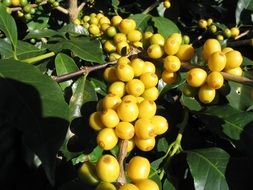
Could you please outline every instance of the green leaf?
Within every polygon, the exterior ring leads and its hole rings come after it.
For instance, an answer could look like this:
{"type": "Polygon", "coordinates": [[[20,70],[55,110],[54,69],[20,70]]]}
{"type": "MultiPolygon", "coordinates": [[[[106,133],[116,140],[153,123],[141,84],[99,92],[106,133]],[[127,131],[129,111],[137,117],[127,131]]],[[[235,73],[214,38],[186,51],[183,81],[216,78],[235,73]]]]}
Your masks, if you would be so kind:
{"type": "Polygon", "coordinates": [[[219,129],[225,134],[232,139],[237,140],[239,140],[242,133],[247,133],[247,131],[244,131],[244,128],[253,121],[253,114],[250,112],[243,112],[232,107],[228,105],[220,105],[218,106],[209,106],[203,114],[207,114],[205,115],[210,116],[205,119],[203,118],[208,128],[209,127],[215,129],[219,129]]]}
{"type": "Polygon", "coordinates": [[[158,31],[156,31],[162,35],[166,38],[173,33],[178,33],[180,32],[176,24],[170,20],[166,18],[162,17],[152,17],[152,21],[154,22],[154,26],[156,27],[158,31]]]}
{"type": "Polygon", "coordinates": [[[96,146],[93,150],[89,155],[89,160],[94,163],[96,163],[100,157],[101,157],[103,153],[103,149],[99,146],[96,146]]]}
{"type": "Polygon", "coordinates": [[[102,96],[106,96],[107,94],[107,84],[103,81],[93,78],[91,78],[91,83],[93,86],[96,92],[102,95],[102,96]]]}
{"type": "Polygon", "coordinates": [[[80,155],[76,157],[71,160],[73,165],[78,165],[76,164],[82,163],[88,160],[88,155],[82,154],[80,154],[80,155]]]}
{"type": "Polygon", "coordinates": [[[167,150],[169,146],[167,141],[166,138],[162,137],[164,138],[159,138],[157,144],[157,151],[160,152],[167,152],[167,150]]]}
{"type": "Polygon", "coordinates": [[[88,36],[89,34],[87,30],[87,28],[86,30],[83,26],[74,24],[73,23],[69,23],[71,24],[68,24],[64,26],[59,30],[58,31],[58,32],[63,33],[68,33],[74,35],[83,35],[88,36]]]}
{"type": "MultiPolygon", "coordinates": [[[[37,56],[42,54],[45,53],[45,49],[44,48],[40,49],[36,47],[35,46],[23,41],[18,41],[17,43],[16,54],[19,59],[26,59],[28,58],[37,56]]],[[[13,58],[13,51],[10,42],[6,39],[0,39],[0,53],[2,57],[2,59],[8,59],[13,58]]]]}
{"type": "Polygon", "coordinates": [[[251,9],[253,8],[253,4],[252,0],[238,0],[235,13],[236,24],[238,25],[240,22],[241,18],[241,14],[244,9],[249,9],[247,8],[251,9]]]}
{"type": "Polygon", "coordinates": [[[152,169],[153,167],[156,171],[158,169],[160,165],[163,161],[165,158],[163,157],[161,157],[155,160],[151,163],[152,169]]]}
{"type": "Polygon", "coordinates": [[[163,189],[166,190],[176,190],[172,183],[167,179],[166,178],[163,184],[163,189]]]}
{"type": "Polygon", "coordinates": [[[149,25],[148,24],[151,18],[151,16],[147,14],[135,14],[133,15],[132,15],[128,18],[134,19],[136,22],[136,28],[137,28],[143,32],[145,32],[145,31],[149,25]]]}
{"type": "Polygon", "coordinates": [[[69,121],[69,110],[64,98],[62,91],[57,83],[48,76],[43,74],[34,66],[14,60],[0,60],[0,84],[1,88],[0,99],[0,109],[9,120],[21,133],[25,146],[29,148],[32,152],[36,154],[42,162],[42,164],[51,183],[54,183],[54,172],[56,161],[56,155],[65,137],[69,121]]]}
{"type": "MultiPolygon", "coordinates": [[[[58,76],[73,72],[78,70],[78,68],[76,64],[72,58],[65,54],[61,53],[59,53],[55,58],[55,65],[57,76],[58,76]]],[[[64,89],[67,87],[69,87],[73,82],[73,80],[70,80],[60,83],[61,88],[64,89]]]]}
{"type": "Polygon", "coordinates": [[[18,38],[17,35],[17,29],[16,24],[14,19],[11,15],[7,13],[6,8],[6,7],[0,5],[0,30],[2,30],[5,34],[7,38],[9,38],[13,46],[13,50],[15,51],[17,43],[18,38]]]}
{"type": "Polygon", "coordinates": [[[202,108],[201,104],[193,97],[188,97],[183,94],[182,95],[180,98],[180,103],[181,101],[182,105],[186,106],[189,110],[196,111],[200,111],[202,108]]]}
{"type": "Polygon", "coordinates": [[[58,35],[60,35],[60,33],[54,30],[50,29],[35,29],[37,30],[32,30],[25,36],[24,40],[30,39],[32,38],[37,39],[46,38],[58,35]]]}
{"type": "Polygon", "coordinates": [[[50,16],[45,16],[47,17],[34,17],[33,20],[31,20],[28,24],[27,22],[28,29],[29,31],[38,30],[44,29],[48,27],[48,24],[50,16]]]}
{"type": "Polygon", "coordinates": [[[104,57],[101,44],[98,40],[95,40],[88,37],[81,37],[83,38],[78,38],[62,42],[63,44],[63,49],[68,49],[72,51],[75,55],[84,60],[93,62],[100,63],[100,64],[105,63],[104,57]]]}
{"type": "Polygon", "coordinates": [[[251,95],[251,93],[252,87],[238,83],[232,82],[229,81],[230,91],[230,93],[226,96],[228,100],[230,105],[235,108],[243,111],[247,110],[249,107],[253,105],[253,99],[251,95]]]}
{"type": "Polygon", "coordinates": [[[193,177],[194,181],[195,190],[227,190],[229,189],[228,185],[226,181],[225,174],[226,167],[230,156],[223,150],[219,148],[208,148],[206,149],[202,149],[187,151],[187,160],[191,173],[193,177]]]}
{"type": "Polygon", "coordinates": [[[69,106],[70,110],[71,120],[82,116],[81,111],[82,106],[87,102],[92,101],[97,101],[98,99],[95,90],[91,84],[87,79],[86,81],[86,76],[81,76],[73,85],[73,94],[70,100],[69,106]]]}

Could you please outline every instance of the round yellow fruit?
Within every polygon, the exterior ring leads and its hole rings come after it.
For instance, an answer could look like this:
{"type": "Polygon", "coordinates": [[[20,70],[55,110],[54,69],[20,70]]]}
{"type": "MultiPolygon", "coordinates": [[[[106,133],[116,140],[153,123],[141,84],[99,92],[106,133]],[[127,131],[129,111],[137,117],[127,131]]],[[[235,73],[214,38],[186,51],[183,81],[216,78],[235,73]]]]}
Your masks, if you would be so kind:
{"type": "Polygon", "coordinates": [[[181,65],[181,61],[180,60],[177,56],[169,55],[165,57],[163,61],[163,65],[166,71],[171,72],[176,72],[180,69],[181,65]]]}
{"type": "Polygon", "coordinates": [[[218,71],[218,72],[223,70],[225,68],[226,64],[226,57],[225,53],[218,51],[216,52],[215,52],[209,56],[208,61],[208,68],[212,71],[218,71]]]}
{"type": "Polygon", "coordinates": [[[155,147],[155,143],[156,143],[155,137],[147,139],[141,139],[136,136],[134,138],[134,142],[137,148],[142,151],[146,152],[150,151],[155,147]]]}
{"type": "Polygon", "coordinates": [[[118,141],[118,138],[116,134],[114,129],[110,128],[105,128],[101,129],[98,133],[98,134],[96,138],[97,143],[102,149],[106,150],[110,150],[115,147],[118,141]]]}
{"type": "Polygon", "coordinates": [[[216,90],[215,89],[210,87],[206,84],[202,86],[201,86],[198,92],[198,97],[200,101],[201,102],[205,104],[211,103],[214,99],[216,94],[216,90]]]}
{"type": "Polygon", "coordinates": [[[119,138],[127,140],[132,139],[135,133],[135,129],[133,125],[131,123],[127,122],[121,122],[116,126],[115,131],[116,134],[119,138]]]}
{"type": "Polygon", "coordinates": [[[209,73],[207,77],[207,82],[208,86],[214,89],[218,89],[222,87],[224,82],[224,78],[222,74],[219,72],[214,71],[214,72],[209,73]]]}
{"type": "Polygon", "coordinates": [[[156,182],[150,179],[146,179],[142,180],[136,181],[135,185],[140,189],[138,190],[159,190],[159,187],[156,182]]]}
{"type": "Polygon", "coordinates": [[[149,160],[147,158],[139,156],[135,156],[130,159],[130,160],[127,167],[127,174],[129,178],[133,181],[137,181],[143,179],[147,179],[149,175],[151,167],[150,164],[149,160]]]}
{"type": "Polygon", "coordinates": [[[151,120],[152,125],[153,123],[154,129],[156,134],[159,135],[163,134],[168,130],[169,126],[169,125],[166,118],[162,116],[158,115],[156,115],[152,117],[151,120]]]}
{"type": "Polygon", "coordinates": [[[207,75],[206,71],[200,68],[194,68],[188,71],[186,79],[188,84],[193,87],[198,87],[202,86],[205,82],[207,77],[207,75]]]}
{"type": "Polygon", "coordinates": [[[208,39],[204,44],[202,51],[203,56],[205,60],[208,60],[209,56],[213,53],[218,51],[219,53],[221,50],[221,46],[218,40],[216,39],[208,39]]]}
{"type": "Polygon", "coordinates": [[[141,139],[148,139],[156,136],[155,129],[155,128],[150,119],[145,118],[141,118],[136,121],[134,125],[135,133],[136,136],[141,139]]]}
{"type": "Polygon", "coordinates": [[[131,122],[137,119],[139,112],[138,106],[137,106],[136,102],[128,100],[126,101],[122,101],[117,108],[117,113],[119,117],[121,120],[122,121],[131,122]]]}

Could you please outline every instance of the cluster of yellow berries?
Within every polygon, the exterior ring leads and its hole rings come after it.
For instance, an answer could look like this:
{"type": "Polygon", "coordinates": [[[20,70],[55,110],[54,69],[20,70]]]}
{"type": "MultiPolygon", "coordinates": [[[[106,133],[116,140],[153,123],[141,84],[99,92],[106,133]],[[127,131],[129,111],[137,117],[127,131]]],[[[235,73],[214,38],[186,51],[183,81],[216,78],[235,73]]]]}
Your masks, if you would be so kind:
{"type": "Polygon", "coordinates": [[[199,88],[198,93],[198,97],[201,102],[205,104],[211,103],[214,99],[216,94],[216,90],[222,87],[224,82],[224,79],[221,71],[237,76],[241,76],[242,72],[241,65],[243,61],[243,58],[240,52],[229,47],[222,48],[218,40],[214,39],[208,39],[204,44],[203,48],[202,53],[204,59],[207,63],[208,69],[207,71],[201,68],[194,68],[188,71],[186,80],[191,87],[195,87],[199,88]]]}
{"type": "Polygon", "coordinates": [[[101,43],[102,41],[104,51],[109,54],[109,60],[112,61],[117,59],[123,55],[129,53],[131,46],[136,47],[142,47],[142,33],[136,29],[136,22],[132,19],[128,19],[130,18],[124,19],[118,15],[114,16],[110,19],[101,13],[97,14],[93,13],[92,14],[83,16],[82,22],[83,26],[88,29],[90,35],[96,37],[102,37],[101,43]]]}
{"type": "Polygon", "coordinates": [[[159,93],[156,86],[158,83],[158,77],[155,72],[155,67],[153,63],[148,61],[144,61],[139,58],[135,58],[130,61],[128,58],[123,56],[118,60],[116,65],[112,67],[108,67],[104,72],[104,77],[106,81],[110,82],[108,89],[108,93],[98,104],[97,111],[90,116],[90,126],[94,129],[98,131],[97,140],[98,145],[102,147],[105,150],[110,150],[118,144],[118,138],[130,141],[129,142],[129,152],[134,143],[141,151],[149,151],[153,149],[155,145],[155,136],[160,135],[166,132],[169,126],[167,120],[162,116],[156,115],[157,107],[155,101],[158,97],[159,93]]]}
{"type": "Polygon", "coordinates": [[[144,40],[146,40],[147,45],[147,53],[150,58],[155,59],[162,59],[164,70],[163,68],[162,77],[163,81],[168,84],[172,84],[172,83],[176,82],[177,76],[177,72],[181,67],[181,62],[184,61],[188,61],[193,57],[194,53],[194,49],[191,44],[186,44],[182,43],[183,39],[181,34],[177,33],[173,33],[168,37],[166,39],[160,34],[159,33],[153,34],[149,32],[145,32],[144,35],[144,40]]]}
{"type": "Polygon", "coordinates": [[[223,29],[217,28],[216,24],[212,21],[214,20],[210,18],[208,19],[200,19],[198,22],[198,26],[203,29],[207,29],[212,33],[216,35],[216,39],[220,40],[218,41],[224,40],[224,36],[226,38],[236,38],[240,33],[240,31],[238,27],[227,28],[223,29]]]}
{"type": "Polygon", "coordinates": [[[78,172],[80,179],[92,185],[96,185],[96,190],[106,190],[104,189],[117,190],[159,190],[159,187],[156,182],[149,178],[151,167],[149,160],[147,158],[140,156],[136,156],[132,157],[128,163],[126,170],[126,173],[129,180],[125,183],[121,185],[114,182],[119,178],[120,174],[120,166],[118,160],[113,156],[109,154],[103,154],[94,166],[91,162],[84,162],[79,169],[78,172]]]}

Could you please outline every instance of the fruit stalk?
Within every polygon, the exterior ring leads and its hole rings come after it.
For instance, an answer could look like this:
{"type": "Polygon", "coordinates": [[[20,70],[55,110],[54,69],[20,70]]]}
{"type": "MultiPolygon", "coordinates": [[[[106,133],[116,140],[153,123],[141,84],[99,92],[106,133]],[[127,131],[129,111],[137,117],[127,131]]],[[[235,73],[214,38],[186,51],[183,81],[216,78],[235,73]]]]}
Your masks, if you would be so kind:
{"type": "Polygon", "coordinates": [[[126,183],[125,171],[124,166],[124,161],[126,157],[127,154],[128,140],[121,140],[120,143],[120,149],[118,161],[119,161],[120,169],[120,174],[117,180],[117,182],[120,184],[118,185],[122,185],[126,183]]]}
{"type": "Polygon", "coordinates": [[[157,6],[159,5],[160,1],[157,1],[155,2],[147,8],[141,13],[146,14],[147,14],[151,11],[157,6]]]}
{"type": "Polygon", "coordinates": [[[33,64],[42,60],[46,59],[55,55],[55,53],[54,52],[50,52],[48,53],[34,57],[23,60],[20,61],[30,64],[33,64]]]}

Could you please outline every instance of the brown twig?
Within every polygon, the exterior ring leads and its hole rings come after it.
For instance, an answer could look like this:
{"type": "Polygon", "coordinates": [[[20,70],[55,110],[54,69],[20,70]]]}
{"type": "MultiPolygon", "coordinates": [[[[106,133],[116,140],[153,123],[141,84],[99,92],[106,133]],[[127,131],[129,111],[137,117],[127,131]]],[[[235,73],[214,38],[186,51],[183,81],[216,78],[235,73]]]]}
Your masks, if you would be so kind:
{"type": "Polygon", "coordinates": [[[120,185],[122,185],[126,183],[126,178],[125,173],[124,162],[127,154],[128,140],[121,140],[120,143],[120,150],[118,160],[120,167],[120,174],[117,180],[117,183],[120,185]]]}
{"type": "Polygon", "coordinates": [[[159,5],[160,1],[157,1],[155,2],[144,10],[142,13],[145,14],[147,14],[151,11],[157,6],[159,5]]]}
{"type": "Polygon", "coordinates": [[[251,45],[252,43],[252,39],[246,39],[244,40],[238,40],[232,41],[227,43],[227,46],[231,47],[235,47],[247,45],[251,45]]]}
{"type": "Polygon", "coordinates": [[[238,39],[243,37],[247,35],[250,31],[251,30],[247,30],[243,32],[236,37],[235,36],[235,40],[239,40],[238,39]]]}

